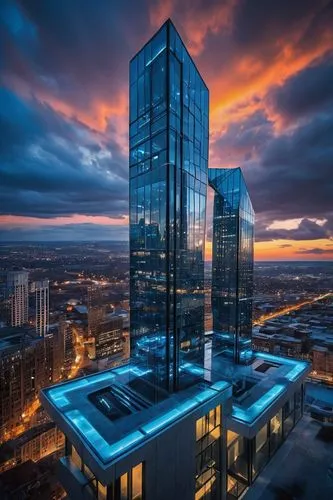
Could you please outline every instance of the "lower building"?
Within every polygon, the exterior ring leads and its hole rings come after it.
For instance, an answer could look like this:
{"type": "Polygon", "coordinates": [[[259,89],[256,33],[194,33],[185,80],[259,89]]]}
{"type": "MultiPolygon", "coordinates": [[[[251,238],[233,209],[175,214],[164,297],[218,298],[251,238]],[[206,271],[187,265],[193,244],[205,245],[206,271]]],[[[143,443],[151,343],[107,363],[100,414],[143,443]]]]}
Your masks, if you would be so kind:
{"type": "Polygon", "coordinates": [[[112,315],[109,317],[105,317],[104,320],[97,323],[94,328],[94,334],[89,338],[85,344],[88,352],[88,357],[92,360],[101,360],[107,358],[113,358],[117,356],[122,356],[124,348],[123,331],[123,321],[121,317],[112,315]]]}
{"type": "Polygon", "coordinates": [[[159,403],[154,403],[155,389],[145,379],[146,372],[130,364],[43,390],[41,395],[43,406],[66,436],[66,454],[59,462],[59,479],[71,498],[114,500],[127,499],[163,500],[172,498],[221,500],[239,498],[251,485],[288,435],[303,413],[303,384],[311,367],[306,362],[255,352],[249,365],[236,365],[223,356],[210,357],[209,342],[206,346],[205,368],[188,363],[182,368],[202,378],[198,384],[173,394],[161,394],[159,403]]]}
{"type": "Polygon", "coordinates": [[[313,369],[316,374],[323,375],[330,375],[332,378],[333,372],[333,349],[328,347],[320,346],[315,345],[312,350],[312,365],[313,369]]]}
{"type": "Polygon", "coordinates": [[[227,493],[230,500],[239,498],[253,483],[260,473],[288,436],[303,414],[304,398],[304,386],[306,377],[310,370],[310,365],[306,362],[283,358],[263,353],[255,353],[252,363],[246,367],[236,366],[231,376],[233,380],[233,405],[231,415],[227,417],[227,493]]]}
{"type": "Polygon", "coordinates": [[[0,351],[0,442],[5,441],[14,437],[25,430],[25,422],[38,406],[38,397],[40,389],[49,384],[49,375],[48,368],[45,363],[45,356],[46,352],[44,339],[41,337],[36,337],[33,330],[26,328],[9,328],[1,328],[0,351]]]}
{"type": "Polygon", "coordinates": [[[31,460],[25,462],[11,469],[6,471],[0,475],[0,500],[42,499],[46,499],[59,500],[65,497],[65,493],[58,481],[55,474],[54,459],[51,455],[36,463],[31,460]]]}
{"type": "MultiPolygon", "coordinates": [[[[207,492],[211,492],[212,498],[223,498],[220,493],[226,490],[226,418],[231,410],[231,387],[227,382],[219,380],[204,381],[174,394],[163,393],[159,404],[154,404],[155,389],[143,378],[146,372],[129,364],[124,366],[65,383],[41,392],[43,404],[56,423],[66,434],[66,456],[59,461],[59,479],[71,498],[120,499],[168,500],[173,497],[188,500],[204,498],[207,492]]],[[[189,364],[188,369],[195,370],[201,369],[189,364]]]]}
{"type": "Polygon", "coordinates": [[[64,444],[64,436],[52,421],[44,424],[34,427],[25,432],[18,437],[5,443],[0,446],[0,473],[12,468],[19,464],[23,463],[29,460],[36,462],[45,457],[53,453],[59,453],[63,452],[64,444]]]}

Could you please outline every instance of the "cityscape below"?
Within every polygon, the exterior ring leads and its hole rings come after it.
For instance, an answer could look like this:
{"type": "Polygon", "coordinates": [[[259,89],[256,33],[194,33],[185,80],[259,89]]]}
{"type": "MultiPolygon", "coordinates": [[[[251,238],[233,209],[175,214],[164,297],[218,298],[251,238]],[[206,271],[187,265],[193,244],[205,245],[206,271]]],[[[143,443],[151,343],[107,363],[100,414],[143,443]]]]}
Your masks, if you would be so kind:
{"type": "MultiPolygon", "coordinates": [[[[129,268],[128,243],[109,242],[51,243],[18,244],[2,243],[0,247],[1,273],[1,413],[0,482],[4,496],[15,487],[20,491],[37,491],[41,498],[62,498],[64,493],[56,474],[56,462],[64,453],[64,436],[49,418],[40,404],[39,390],[57,382],[88,375],[125,364],[129,356],[129,268]],[[5,269],[26,269],[27,284],[26,293],[29,303],[27,321],[24,326],[10,326],[8,318],[8,304],[5,300],[8,274],[5,269]],[[48,304],[46,328],[48,333],[41,337],[35,283],[47,283],[48,304]],[[101,306],[110,321],[97,321],[100,330],[92,334],[91,325],[101,306]],[[93,290],[98,298],[97,307],[92,304],[93,290]],[[26,378],[34,381],[27,389],[26,378]],[[12,414],[7,413],[9,406],[13,408],[12,414]],[[117,333],[109,335],[110,328],[117,333]],[[99,346],[96,353],[96,339],[99,346]]],[[[305,415],[310,439],[316,444],[317,454],[313,457],[304,458],[301,451],[303,436],[302,432],[295,436],[293,448],[300,466],[316,467],[324,479],[320,487],[321,499],[330,498],[331,485],[326,480],[331,465],[332,447],[329,426],[333,419],[333,262],[256,262],[254,266],[254,322],[252,334],[252,346],[255,351],[309,361],[313,364],[305,386],[305,415]]],[[[291,499],[295,488],[300,496],[305,491],[303,478],[285,474],[280,479],[271,474],[268,483],[272,482],[271,488],[291,499]]],[[[209,283],[212,263],[206,262],[205,310],[206,346],[210,346],[212,323],[209,283]]],[[[313,474],[307,478],[308,498],[318,498],[311,495],[317,487],[313,474]]],[[[259,499],[270,498],[265,492],[259,499]]]]}
{"type": "Polygon", "coordinates": [[[333,261],[254,261],[254,247],[256,222],[251,193],[241,167],[211,166],[209,136],[210,110],[209,89],[171,19],[167,19],[129,61],[129,241],[0,242],[0,499],[82,500],[289,500],[328,500],[333,498],[333,261]]]}

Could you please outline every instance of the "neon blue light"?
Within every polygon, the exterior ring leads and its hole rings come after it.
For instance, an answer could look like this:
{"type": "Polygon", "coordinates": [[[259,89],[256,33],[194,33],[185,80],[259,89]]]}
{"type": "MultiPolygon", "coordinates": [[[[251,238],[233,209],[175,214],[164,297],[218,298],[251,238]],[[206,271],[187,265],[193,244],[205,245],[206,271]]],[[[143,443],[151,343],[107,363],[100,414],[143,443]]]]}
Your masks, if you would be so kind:
{"type": "Polygon", "coordinates": [[[182,415],[186,413],[195,407],[199,405],[198,404],[195,400],[191,399],[191,400],[186,401],[180,405],[177,409],[180,415],[182,415]]]}
{"type": "Polygon", "coordinates": [[[263,412],[274,400],[280,394],[284,391],[286,387],[281,384],[277,384],[254,403],[247,409],[243,409],[233,405],[232,416],[237,419],[248,423],[252,422],[258,418],[263,412]]]}
{"type": "Polygon", "coordinates": [[[215,383],[211,386],[211,389],[213,389],[217,391],[221,391],[225,389],[229,385],[228,382],[224,381],[219,381],[215,383]]]}
{"type": "Polygon", "coordinates": [[[53,402],[58,408],[62,408],[66,406],[69,402],[68,398],[66,397],[66,393],[74,389],[89,385],[86,379],[80,379],[76,381],[68,383],[69,384],[62,385],[58,388],[50,389],[48,393],[53,402]]]}
{"type": "Polygon", "coordinates": [[[214,396],[216,396],[216,391],[210,388],[208,388],[201,393],[195,396],[195,400],[201,403],[209,399],[214,396]]]}
{"type": "Polygon", "coordinates": [[[145,433],[150,434],[165,426],[169,423],[175,420],[179,417],[179,412],[176,410],[178,409],[174,409],[155,419],[140,428],[145,432],[145,433]]]}
{"type": "Polygon", "coordinates": [[[176,408],[155,419],[141,427],[142,431],[148,434],[154,433],[156,431],[164,427],[175,420],[176,420],[183,415],[187,413],[198,405],[198,403],[194,398],[188,400],[181,404],[176,408]]]}
{"type": "Polygon", "coordinates": [[[138,376],[142,376],[147,374],[151,372],[153,370],[149,369],[143,370],[137,367],[132,367],[131,370],[132,373],[138,376]]]}
{"type": "Polygon", "coordinates": [[[114,369],[113,372],[119,375],[122,375],[128,373],[130,370],[131,369],[129,365],[124,366],[119,368],[114,369]]]}
{"type": "Polygon", "coordinates": [[[255,354],[257,358],[259,358],[270,361],[293,366],[293,368],[284,376],[291,381],[295,381],[301,373],[307,369],[308,364],[304,362],[296,360],[277,356],[259,352],[255,354]]]}
{"type": "Polygon", "coordinates": [[[204,369],[187,362],[188,363],[183,364],[180,369],[183,370],[185,370],[192,373],[192,374],[201,376],[204,372],[204,369]]]}
{"type": "Polygon", "coordinates": [[[107,380],[111,380],[115,378],[115,375],[111,373],[107,372],[105,373],[103,373],[96,375],[90,379],[89,378],[87,379],[89,384],[93,384],[107,380]]]}
{"type": "Polygon", "coordinates": [[[65,413],[65,415],[79,432],[88,442],[104,462],[108,461],[112,458],[124,451],[144,438],[144,436],[140,431],[135,431],[111,445],[109,444],[81,413],[79,410],[73,410],[65,413]]]}
{"type": "Polygon", "coordinates": [[[291,381],[295,381],[302,372],[304,371],[305,367],[300,365],[296,366],[285,376],[291,381]]]}
{"type": "Polygon", "coordinates": [[[115,378],[115,375],[109,372],[98,374],[90,378],[82,378],[66,383],[62,385],[57,388],[51,389],[48,392],[49,395],[54,404],[60,409],[61,409],[68,405],[69,401],[66,394],[72,391],[107,380],[111,380],[115,378]]]}
{"type": "Polygon", "coordinates": [[[62,387],[58,389],[54,389],[49,391],[49,395],[53,402],[58,408],[62,408],[69,404],[69,400],[64,396],[64,392],[62,387]]]}
{"type": "Polygon", "coordinates": [[[146,67],[150,65],[158,56],[165,48],[165,46],[163,46],[157,54],[151,59],[146,63],[146,67]]]}

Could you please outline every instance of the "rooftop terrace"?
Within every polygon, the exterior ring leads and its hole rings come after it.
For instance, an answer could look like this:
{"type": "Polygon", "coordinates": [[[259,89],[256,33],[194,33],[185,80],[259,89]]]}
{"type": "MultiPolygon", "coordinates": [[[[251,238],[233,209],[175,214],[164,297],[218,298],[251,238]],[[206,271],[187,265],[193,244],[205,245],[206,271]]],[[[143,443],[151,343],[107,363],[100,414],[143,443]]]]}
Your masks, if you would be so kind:
{"type": "Polygon", "coordinates": [[[206,345],[206,365],[211,368],[213,372],[223,374],[223,378],[233,384],[233,400],[232,419],[246,425],[253,425],[264,413],[279,397],[284,395],[293,384],[298,381],[305,378],[310,370],[310,364],[304,361],[300,361],[292,358],[286,358],[261,352],[254,352],[254,356],[250,364],[242,365],[236,365],[231,361],[222,356],[216,356],[210,357],[211,346],[208,342],[206,345]]]}
{"type": "MultiPolygon", "coordinates": [[[[42,391],[42,402],[59,427],[68,435],[73,435],[89,449],[102,467],[106,468],[124,453],[148,439],[201,405],[216,397],[220,393],[227,391],[226,397],[231,395],[231,385],[226,381],[215,378],[211,381],[202,381],[180,392],[169,395],[163,400],[157,403],[152,403],[147,396],[150,391],[142,391],[140,385],[145,386],[145,376],[149,372],[128,364],[121,367],[91,375],[87,377],[73,380],[42,391]],[[140,390],[135,389],[140,386],[140,390]]],[[[197,372],[201,368],[188,364],[187,369],[197,372]]]]}
{"type": "Polygon", "coordinates": [[[102,468],[107,468],[122,455],[185,416],[203,403],[215,398],[218,394],[224,391],[228,392],[228,397],[232,395],[231,382],[233,386],[233,402],[231,419],[246,427],[252,426],[295,382],[305,377],[310,368],[308,363],[263,353],[255,353],[254,358],[250,365],[235,365],[220,356],[210,358],[211,346],[207,342],[206,349],[205,369],[188,363],[182,369],[198,376],[198,383],[177,393],[166,395],[156,404],[149,395],[149,383],[145,380],[150,370],[144,370],[130,364],[67,382],[42,391],[42,401],[51,416],[65,433],[89,449],[102,468]]]}

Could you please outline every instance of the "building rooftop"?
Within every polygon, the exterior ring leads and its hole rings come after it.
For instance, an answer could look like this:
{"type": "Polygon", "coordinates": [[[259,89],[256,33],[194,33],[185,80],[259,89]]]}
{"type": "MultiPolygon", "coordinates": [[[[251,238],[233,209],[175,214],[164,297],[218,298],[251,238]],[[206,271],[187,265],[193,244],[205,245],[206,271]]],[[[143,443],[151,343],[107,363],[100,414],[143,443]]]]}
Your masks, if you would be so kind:
{"type": "Polygon", "coordinates": [[[209,355],[206,356],[206,361],[215,373],[222,373],[226,376],[224,378],[233,384],[233,397],[232,420],[244,426],[252,427],[259,419],[264,418],[266,410],[267,412],[279,398],[287,395],[289,390],[296,382],[304,380],[311,368],[309,363],[291,358],[286,358],[261,352],[254,352],[253,358],[249,364],[239,365],[233,364],[232,360],[228,360],[221,356],[216,356],[209,360],[209,355]]]}
{"type": "Polygon", "coordinates": [[[262,418],[267,418],[265,410],[271,410],[275,403],[288,393],[288,389],[296,382],[304,379],[310,369],[310,365],[306,362],[274,356],[264,353],[255,353],[250,365],[236,365],[220,356],[210,359],[209,355],[210,343],[206,343],[206,352],[205,369],[187,362],[183,369],[197,375],[199,380],[195,385],[176,393],[164,395],[158,403],[154,402],[152,396],[152,386],[145,380],[149,370],[143,370],[130,364],[74,380],[43,390],[41,397],[44,406],[56,423],[79,449],[85,448],[102,469],[106,470],[123,454],[144,443],[144,441],[168,427],[204,403],[214,399],[220,393],[225,391],[226,397],[231,397],[233,388],[233,403],[231,420],[242,427],[250,428],[262,418]]]}
{"type": "MultiPolygon", "coordinates": [[[[164,400],[154,404],[150,397],[151,388],[144,377],[149,372],[129,364],[120,367],[68,382],[43,390],[41,396],[44,407],[59,426],[79,449],[81,444],[89,450],[102,469],[106,469],[111,466],[114,460],[159,432],[180,419],[203,403],[215,398],[222,392],[226,390],[226,397],[231,397],[231,386],[227,381],[215,379],[211,381],[202,380],[195,385],[174,394],[166,395],[164,400]]],[[[200,368],[188,363],[186,368],[199,375],[200,368]]]]}

